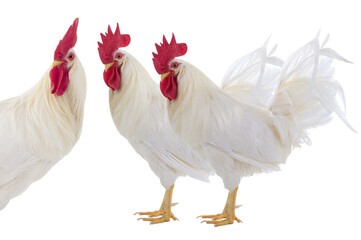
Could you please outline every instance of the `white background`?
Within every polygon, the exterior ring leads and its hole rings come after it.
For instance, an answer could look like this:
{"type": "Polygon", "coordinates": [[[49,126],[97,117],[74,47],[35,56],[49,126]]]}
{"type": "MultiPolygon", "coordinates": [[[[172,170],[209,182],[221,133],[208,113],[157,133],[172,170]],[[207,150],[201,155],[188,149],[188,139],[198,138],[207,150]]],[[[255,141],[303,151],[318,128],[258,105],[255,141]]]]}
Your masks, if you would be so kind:
{"type": "Polygon", "coordinates": [[[294,51],[312,39],[321,28],[321,38],[331,33],[329,45],[355,64],[336,63],[336,77],[344,87],[348,106],[347,117],[357,130],[361,131],[360,97],[361,77],[361,62],[360,9],[355,1],[269,1],[178,1],[86,1],[82,3],[62,0],[58,1],[0,1],[0,100],[21,94],[35,84],[53,61],[53,53],[59,41],[75,18],[80,18],[76,51],[86,71],[88,87],[83,133],[80,140],[71,153],[58,163],[44,178],[30,186],[26,192],[11,201],[0,214],[0,240],[25,239],[192,239],[361,239],[361,173],[360,134],[354,134],[338,119],[323,127],[311,131],[312,147],[305,146],[293,152],[281,172],[254,176],[241,181],[237,202],[243,205],[236,214],[244,223],[218,228],[203,224],[195,217],[201,214],[215,214],[223,209],[227,194],[219,177],[212,177],[210,184],[197,181],[187,177],[178,179],[174,191],[174,202],[181,203],[172,209],[180,221],[151,226],[144,222],[137,222],[133,212],[155,210],[160,206],[164,190],[144,160],[136,154],[126,140],[118,134],[111,119],[108,106],[108,90],[102,79],[103,66],[98,56],[97,47],[100,32],[106,31],[108,23],[114,28],[118,21],[122,32],[132,36],[131,44],[125,49],[143,63],[155,80],[159,80],[151,62],[151,52],[155,50],[154,43],[160,41],[163,33],[169,38],[174,31],[179,41],[188,43],[188,53],[183,58],[197,66],[218,84],[229,65],[236,59],[260,46],[271,33],[271,44],[278,43],[276,55],[284,59],[294,51]]]}

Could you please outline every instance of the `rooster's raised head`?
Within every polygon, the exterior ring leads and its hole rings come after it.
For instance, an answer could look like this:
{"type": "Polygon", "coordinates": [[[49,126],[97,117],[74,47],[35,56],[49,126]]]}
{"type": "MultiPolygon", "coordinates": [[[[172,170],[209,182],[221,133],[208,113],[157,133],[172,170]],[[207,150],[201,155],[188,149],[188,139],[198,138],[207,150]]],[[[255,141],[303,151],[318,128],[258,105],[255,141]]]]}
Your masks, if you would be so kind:
{"type": "Polygon", "coordinates": [[[124,54],[120,49],[129,45],[130,41],[130,36],[127,34],[121,34],[119,28],[118,23],[115,32],[113,33],[109,25],[108,28],[108,32],[104,34],[100,34],[103,43],[98,42],[98,47],[99,55],[101,60],[105,65],[105,69],[103,75],[104,80],[108,87],[113,90],[120,90],[121,78],[121,66],[125,63],[125,59],[124,54]]]}
{"type": "Polygon", "coordinates": [[[51,84],[51,93],[59,96],[63,95],[67,88],[69,84],[69,71],[74,64],[76,57],[73,47],[75,46],[77,39],[77,29],[79,20],[77,17],[69,28],[67,32],[63,38],[59,43],[54,53],[54,61],[52,65],[52,68],[50,72],[51,84]]]}
{"type": "Polygon", "coordinates": [[[182,64],[174,60],[174,58],[185,55],[187,51],[187,45],[184,43],[177,43],[173,33],[172,38],[169,44],[164,35],[163,36],[163,42],[159,45],[155,43],[157,54],[153,52],[153,60],[154,66],[156,70],[161,76],[160,88],[164,96],[170,100],[174,100],[177,96],[178,85],[177,80],[178,75],[181,73],[182,68],[182,64]]]}

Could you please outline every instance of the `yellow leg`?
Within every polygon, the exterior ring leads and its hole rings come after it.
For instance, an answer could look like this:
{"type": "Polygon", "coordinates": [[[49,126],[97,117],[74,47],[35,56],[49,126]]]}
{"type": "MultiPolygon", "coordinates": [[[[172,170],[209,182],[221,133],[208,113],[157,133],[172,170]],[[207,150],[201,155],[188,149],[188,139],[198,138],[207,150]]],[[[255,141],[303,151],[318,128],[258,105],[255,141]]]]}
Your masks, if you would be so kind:
{"type": "Polygon", "coordinates": [[[169,222],[171,218],[174,220],[178,220],[173,214],[171,211],[171,207],[177,204],[178,203],[172,203],[172,197],[174,185],[172,185],[165,193],[162,204],[159,210],[158,211],[144,212],[138,212],[134,214],[143,215],[147,215],[150,217],[146,218],[140,218],[137,220],[149,221],[151,225],[152,224],[162,223],[165,222],[169,222]]]}
{"type": "Polygon", "coordinates": [[[233,224],[234,221],[237,221],[238,223],[243,222],[235,216],[235,209],[239,207],[235,205],[236,201],[236,197],[238,188],[238,186],[234,191],[229,193],[228,196],[223,212],[221,214],[211,215],[202,215],[198,217],[205,218],[209,218],[212,220],[205,220],[201,221],[204,222],[208,224],[214,224],[215,227],[221,226],[229,224],[233,224]]]}

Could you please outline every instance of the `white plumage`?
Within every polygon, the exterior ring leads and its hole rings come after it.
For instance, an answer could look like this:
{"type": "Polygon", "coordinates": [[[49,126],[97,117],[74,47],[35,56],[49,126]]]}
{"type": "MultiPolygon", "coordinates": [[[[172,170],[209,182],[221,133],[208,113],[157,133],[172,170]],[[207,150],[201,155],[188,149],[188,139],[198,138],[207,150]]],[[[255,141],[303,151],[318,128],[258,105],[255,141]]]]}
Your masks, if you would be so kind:
{"type": "Polygon", "coordinates": [[[238,101],[264,108],[268,108],[268,106],[273,97],[275,91],[277,87],[278,79],[283,61],[280,59],[271,55],[278,49],[276,44],[268,54],[267,51],[267,47],[269,39],[267,39],[263,46],[235,61],[228,69],[223,78],[221,85],[221,89],[226,92],[232,97],[238,101]]]}
{"type": "MultiPolygon", "coordinates": [[[[31,184],[45,175],[50,168],[66,155],[68,154],[79,138],[81,131],[83,116],[83,111],[86,92],[86,83],[84,71],[78,58],[75,59],[69,72],[69,85],[66,91],[62,96],[58,96],[51,94],[51,81],[49,75],[50,67],[46,72],[40,81],[35,86],[25,93],[17,97],[1,102],[0,103],[0,205],[0,210],[5,207],[10,199],[22,193],[31,184]]],[[[68,52],[75,52],[72,49],[68,52]]]]}
{"type": "Polygon", "coordinates": [[[148,218],[140,218],[143,220],[148,221],[152,224],[167,222],[171,219],[177,220],[171,211],[172,203],[172,195],[175,182],[178,176],[187,175],[200,180],[207,181],[211,170],[210,164],[200,157],[199,153],[194,151],[179,138],[177,137],[170,124],[166,108],[167,101],[162,96],[157,85],[151,78],[142,65],[132,56],[121,49],[130,43],[130,35],[120,33],[119,25],[118,23],[114,34],[109,25],[108,30],[105,34],[101,34],[102,42],[98,42],[98,49],[100,58],[105,66],[105,70],[103,76],[105,82],[109,88],[109,101],[111,114],[114,122],[120,134],[126,138],[133,147],[137,153],[141,155],[148,163],[150,167],[159,178],[161,183],[166,190],[163,201],[159,211],[145,212],[138,212],[139,215],[148,215],[148,218]]]}
{"type": "MultiPolygon", "coordinates": [[[[171,123],[176,133],[192,147],[199,152],[211,163],[215,171],[223,180],[225,188],[230,191],[229,199],[235,198],[236,191],[241,178],[256,173],[278,170],[280,164],[284,163],[293,148],[304,142],[309,143],[307,129],[321,125],[329,121],[333,111],[351,128],[336,100],[338,95],[344,100],[342,88],[338,82],[333,79],[333,69],[331,65],[333,59],[347,61],[333,50],[320,46],[318,39],[314,39],[292,55],[283,65],[281,60],[270,56],[274,51],[267,55],[265,46],[247,55],[234,63],[227,72],[223,81],[221,90],[199,70],[187,62],[177,59],[169,63],[170,67],[174,62],[181,63],[176,71],[177,75],[178,92],[177,97],[168,103],[168,111],[171,123]]],[[[235,220],[234,209],[230,208],[230,203],[228,199],[223,214],[202,216],[214,219],[206,222],[218,226],[231,223],[235,220]]]]}
{"type": "Polygon", "coordinates": [[[166,107],[167,101],[161,94],[157,85],[151,78],[144,68],[134,57],[122,50],[117,52],[124,54],[122,61],[125,63],[120,66],[120,71],[122,75],[121,88],[117,91],[109,90],[109,100],[112,117],[117,128],[121,135],[125,137],[137,152],[146,160],[153,171],[160,179],[161,183],[165,189],[169,189],[174,183],[178,176],[187,175],[199,180],[208,181],[208,176],[210,167],[208,163],[182,141],[177,136],[171,127],[167,114],[166,107]]]}
{"type": "Polygon", "coordinates": [[[166,108],[166,100],[159,91],[157,84],[152,80],[148,73],[140,63],[132,56],[124,51],[117,50],[114,54],[116,56],[122,55],[121,59],[109,64],[116,64],[116,69],[121,75],[120,90],[109,89],[109,102],[111,114],[114,122],[120,134],[124,136],[134,148],[136,152],[146,160],[152,170],[159,178],[161,183],[166,190],[163,201],[159,211],[145,212],[138,212],[139,215],[149,215],[149,218],[140,218],[153,224],[157,223],[168,222],[170,219],[177,220],[171,211],[173,187],[176,180],[179,176],[187,175],[202,181],[208,181],[208,176],[211,171],[211,167],[208,162],[201,158],[201,156],[184,143],[174,132],[170,124],[166,108]]]}

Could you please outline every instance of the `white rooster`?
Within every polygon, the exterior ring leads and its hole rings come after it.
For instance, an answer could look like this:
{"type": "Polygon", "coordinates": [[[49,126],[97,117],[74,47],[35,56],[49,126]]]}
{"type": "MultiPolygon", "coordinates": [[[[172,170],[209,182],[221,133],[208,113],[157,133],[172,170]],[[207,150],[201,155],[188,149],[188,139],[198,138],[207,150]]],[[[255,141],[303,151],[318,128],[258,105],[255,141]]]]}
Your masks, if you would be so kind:
{"type": "Polygon", "coordinates": [[[171,124],[177,135],[208,160],[213,167],[217,175],[223,179],[224,185],[229,192],[227,201],[222,213],[214,215],[205,215],[199,217],[211,219],[203,222],[220,226],[240,221],[235,215],[237,189],[242,177],[250,176],[255,173],[275,171],[279,169],[279,165],[285,162],[292,149],[303,142],[310,143],[306,130],[323,124],[329,121],[333,111],[352,129],[346,120],[343,112],[336,102],[336,98],[339,94],[343,100],[343,90],[337,81],[333,79],[333,69],[331,65],[333,59],[347,61],[332,50],[319,45],[318,38],[314,39],[296,52],[282,65],[282,61],[267,54],[265,46],[244,57],[232,65],[226,74],[221,89],[217,86],[198,69],[187,62],[174,58],[184,55],[188,49],[184,43],[177,44],[174,36],[169,44],[164,36],[162,45],[156,45],[157,53],[153,53],[153,60],[156,71],[161,75],[160,87],[162,92],[169,100],[167,107],[171,124]],[[280,70],[277,66],[283,66],[280,70]]]}
{"type": "Polygon", "coordinates": [[[198,153],[194,152],[183,142],[178,138],[172,129],[167,115],[166,106],[167,102],[159,91],[158,85],[153,80],[144,68],[133,56],[121,49],[130,43],[130,36],[127,34],[121,34],[118,23],[115,32],[108,26],[108,32],[101,35],[102,43],[98,42],[100,59],[105,66],[103,77],[105,82],[109,88],[109,102],[111,114],[114,122],[120,134],[125,137],[136,151],[139,154],[146,160],[153,171],[160,179],[161,183],[166,190],[162,204],[159,211],[145,212],[138,212],[139,215],[149,215],[149,218],[139,218],[152,224],[167,222],[171,219],[176,220],[171,210],[172,202],[172,195],[174,184],[179,175],[188,175],[199,180],[208,181],[208,176],[210,167],[208,163],[199,157],[198,153]]]}
{"type": "Polygon", "coordinates": [[[54,53],[54,61],[52,65],[45,73],[41,80],[32,88],[20,96],[9,99],[0,103],[0,209],[4,208],[10,199],[22,193],[31,184],[45,175],[52,166],[69,153],[79,138],[81,132],[83,117],[83,111],[86,93],[86,82],[83,68],[73,48],[77,40],[78,17],[68,30],[64,37],[59,43],[54,53]]]}

